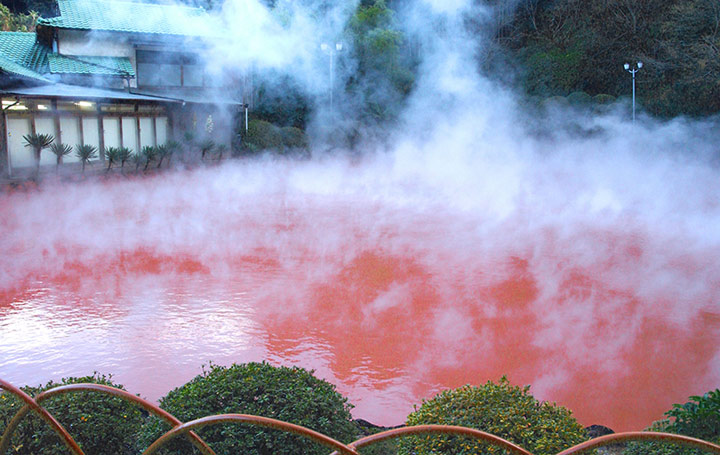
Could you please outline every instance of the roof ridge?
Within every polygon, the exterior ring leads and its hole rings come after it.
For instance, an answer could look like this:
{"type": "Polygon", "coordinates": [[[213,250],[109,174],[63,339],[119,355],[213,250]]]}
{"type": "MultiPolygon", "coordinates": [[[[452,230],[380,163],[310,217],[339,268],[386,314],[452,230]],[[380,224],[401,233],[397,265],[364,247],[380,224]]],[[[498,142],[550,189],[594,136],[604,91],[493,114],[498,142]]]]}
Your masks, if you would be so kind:
{"type": "Polygon", "coordinates": [[[0,34],[4,34],[6,35],[10,34],[19,35],[31,35],[36,36],[36,33],[34,32],[13,31],[12,31],[0,31],[0,34]]]}
{"type": "Polygon", "coordinates": [[[205,8],[201,6],[193,6],[174,3],[158,3],[150,1],[140,0],[60,0],[58,1],[81,3],[81,2],[92,3],[97,3],[105,5],[109,3],[138,4],[154,7],[160,7],[179,8],[191,10],[196,10],[206,12],[205,8]]]}
{"type": "Polygon", "coordinates": [[[65,29],[111,31],[131,33],[142,33],[185,36],[214,36],[209,27],[191,27],[183,26],[190,20],[194,21],[199,19],[208,20],[211,16],[204,8],[172,3],[150,3],[146,1],[111,0],[58,0],[58,6],[59,16],[39,19],[38,25],[65,29]]]}

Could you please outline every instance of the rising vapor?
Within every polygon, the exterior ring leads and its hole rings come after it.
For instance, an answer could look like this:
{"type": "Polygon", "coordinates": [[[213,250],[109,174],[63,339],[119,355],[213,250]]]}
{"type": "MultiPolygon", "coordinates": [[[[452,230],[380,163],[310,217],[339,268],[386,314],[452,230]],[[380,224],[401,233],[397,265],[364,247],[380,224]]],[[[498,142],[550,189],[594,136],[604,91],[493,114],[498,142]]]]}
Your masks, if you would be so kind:
{"type": "MultiPolygon", "coordinates": [[[[355,415],[382,424],[400,424],[414,404],[438,390],[508,375],[512,382],[532,384],[535,396],[571,407],[584,424],[601,423],[619,430],[642,429],[674,403],[717,386],[720,379],[720,230],[720,175],[712,157],[719,139],[713,121],[643,119],[631,125],[620,107],[600,115],[551,105],[539,110],[525,109],[521,96],[479,72],[475,58],[481,42],[465,28],[467,14],[490,19],[492,10],[482,5],[427,0],[400,8],[397,19],[407,34],[418,38],[421,58],[415,89],[395,128],[382,142],[362,143],[353,153],[313,151],[313,160],[295,161],[266,156],[125,181],[95,181],[63,186],[47,184],[35,192],[3,195],[0,244],[0,373],[11,382],[31,384],[105,368],[131,389],[156,398],[192,377],[206,360],[224,363],[267,359],[316,369],[356,403],[355,415]],[[39,335],[27,343],[28,326],[39,335]]],[[[212,55],[214,66],[271,68],[291,74],[311,96],[322,94],[326,74],[323,57],[317,50],[318,37],[336,39],[356,4],[341,4],[314,15],[318,4],[282,3],[273,12],[256,1],[227,0],[220,19],[238,25],[212,55]]]]}

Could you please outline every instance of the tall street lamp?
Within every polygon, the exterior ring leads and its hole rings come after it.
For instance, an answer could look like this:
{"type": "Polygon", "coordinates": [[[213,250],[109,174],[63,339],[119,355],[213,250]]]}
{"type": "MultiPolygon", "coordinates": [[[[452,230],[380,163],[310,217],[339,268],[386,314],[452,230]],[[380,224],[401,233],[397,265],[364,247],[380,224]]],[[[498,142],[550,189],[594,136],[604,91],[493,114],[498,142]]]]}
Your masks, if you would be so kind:
{"type": "Polygon", "coordinates": [[[631,66],[628,62],[624,64],[624,69],[632,74],[632,93],[633,119],[633,123],[635,122],[636,112],[636,103],[635,99],[636,97],[635,78],[635,74],[643,67],[643,63],[639,60],[631,70],[631,66]]]}
{"type": "Polygon", "coordinates": [[[323,42],[320,47],[323,52],[329,55],[330,67],[330,108],[332,112],[333,110],[334,81],[334,59],[335,53],[342,51],[343,47],[342,43],[335,43],[334,47],[323,42]]]}

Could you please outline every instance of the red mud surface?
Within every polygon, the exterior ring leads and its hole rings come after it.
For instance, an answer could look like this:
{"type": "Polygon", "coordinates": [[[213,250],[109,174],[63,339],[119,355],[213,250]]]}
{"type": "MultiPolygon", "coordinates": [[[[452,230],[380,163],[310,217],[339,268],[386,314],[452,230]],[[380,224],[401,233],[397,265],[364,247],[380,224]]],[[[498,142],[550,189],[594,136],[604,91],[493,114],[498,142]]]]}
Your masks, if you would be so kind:
{"type": "Polygon", "coordinates": [[[83,185],[64,194],[58,191],[22,192],[0,195],[3,256],[0,263],[0,377],[22,386],[73,375],[111,373],[131,391],[155,400],[199,373],[201,364],[260,361],[313,368],[355,404],[354,416],[387,425],[401,424],[413,405],[445,388],[481,383],[507,375],[513,384],[531,384],[534,395],[570,407],[582,424],[603,424],[618,431],[643,429],[675,403],[718,386],[720,323],[717,251],[695,247],[680,234],[657,233],[641,223],[610,221],[599,227],[546,225],[529,232],[529,214],[518,213],[499,221],[457,210],[399,205],[364,196],[333,197],[274,191],[234,199],[232,189],[200,189],[187,196],[171,190],[177,182],[158,182],[150,189],[137,182],[91,186],[93,195],[83,199],[83,185]]]}

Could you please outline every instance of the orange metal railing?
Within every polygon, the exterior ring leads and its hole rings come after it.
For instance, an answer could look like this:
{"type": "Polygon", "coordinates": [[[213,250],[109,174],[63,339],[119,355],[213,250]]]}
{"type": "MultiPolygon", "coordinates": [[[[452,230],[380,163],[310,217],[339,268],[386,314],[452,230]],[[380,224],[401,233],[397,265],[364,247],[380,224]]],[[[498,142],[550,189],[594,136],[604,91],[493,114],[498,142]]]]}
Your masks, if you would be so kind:
{"type": "MultiPolygon", "coordinates": [[[[471,428],[445,425],[423,425],[397,428],[368,436],[348,444],[344,444],[319,432],[297,425],[265,417],[241,414],[226,414],[210,416],[184,423],[152,403],[121,389],[98,384],[72,384],[49,389],[33,397],[0,378],[0,388],[18,397],[25,404],[11,420],[0,438],[0,455],[5,455],[8,451],[11,437],[21,420],[30,412],[36,413],[56,432],[73,455],[86,455],[68,432],[40,403],[49,397],[81,391],[89,391],[115,396],[134,404],[170,424],[172,428],[152,443],[142,455],[152,455],[171,439],[183,435],[205,455],[216,455],[213,451],[193,430],[199,428],[220,424],[239,423],[275,429],[306,437],[335,450],[332,455],[359,455],[357,449],[381,442],[409,435],[430,434],[452,434],[468,436],[493,444],[504,449],[514,455],[533,455],[530,452],[500,437],[471,428]]],[[[650,432],[627,432],[603,436],[579,444],[561,452],[556,455],[572,455],[606,445],[632,441],[665,441],[702,449],[715,454],[720,455],[720,446],[706,441],[674,434],[650,432]]]]}

